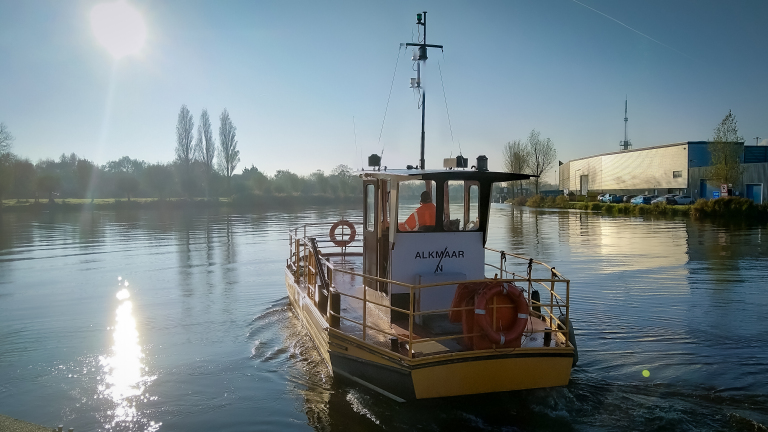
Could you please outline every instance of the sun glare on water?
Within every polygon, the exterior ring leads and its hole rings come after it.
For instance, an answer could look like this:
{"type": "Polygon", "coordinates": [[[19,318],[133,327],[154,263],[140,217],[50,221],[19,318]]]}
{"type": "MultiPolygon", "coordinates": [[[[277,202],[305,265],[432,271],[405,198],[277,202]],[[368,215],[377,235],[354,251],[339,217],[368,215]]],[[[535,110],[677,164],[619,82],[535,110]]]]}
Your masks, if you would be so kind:
{"type": "Polygon", "coordinates": [[[135,8],[123,0],[96,5],[92,10],[90,16],[91,27],[98,42],[102,45],[117,59],[139,52],[144,44],[147,32],[143,17],[135,8]]]}
{"type": "MultiPolygon", "coordinates": [[[[147,375],[147,368],[143,362],[144,356],[140,342],[137,323],[133,315],[133,303],[129,300],[131,296],[127,288],[122,288],[115,294],[120,303],[116,310],[116,320],[113,328],[113,343],[109,355],[100,356],[100,362],[103,368],[103,381],[98,388],[99,396],[109,399],[114,403],[109,411],[111,420],[107,422],[111,430],[137,430],[145,419],[140,408],[142,404],[153,398],[147,394],[147,388],[155,377],[147,375]]],[[[145,430],[156,431],[161,423],[151,421],[145,430]]]]}

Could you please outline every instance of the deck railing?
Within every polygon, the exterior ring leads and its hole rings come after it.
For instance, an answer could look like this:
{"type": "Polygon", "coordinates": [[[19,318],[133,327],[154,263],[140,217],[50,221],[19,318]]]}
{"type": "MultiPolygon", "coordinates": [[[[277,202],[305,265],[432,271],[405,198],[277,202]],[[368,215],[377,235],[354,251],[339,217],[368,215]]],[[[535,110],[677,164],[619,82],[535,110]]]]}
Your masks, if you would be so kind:
{"type": "MultiPolygon", "coordinates": [[[[370,332],[390,337],[391,353],[404,358],[419,357],[415,345],[477,336],[483,333],[461,334],[432,337],[418,337],[413,330],[422,316],[444,314],[454,311],[472,310],[475,306],[429,310],[416,310],[415,303],[416,294],[422,290],[465,283],[496,281],[516,283],[523,286],[530,309],[529,313],[549,324],[542,330],[526,330],[526,335],[530,337],[534,333],[551,333],[553,342],[556,334],[561,334],[566,347],[571,347],[567,324],[570,320],[570,282],[553,267],[531,258],[490,248],[484,248],[489,252],[499,254],[499,266],[487,262],[485,266],[498,272],[491,278],[424,284],[411,284],[364,274],[337,266],[324,256],[341,255],[362,256],[362,243],[360,238],[343,248],[334,245],[326,234],[316,229],[321,226],[328,228],[328,223],[316,223],[289,231],[289,241],[291,252],[287,265],[299,287],[306,290],[307,296],[315,306],[322,305],[326,307],[318,309],[331,327],[342,331],[342,323],[349,323],[359,327],[361,331],[356,336],[366,343],[371,339],[370,332]],[[379,327],[367,317],[369,306],[381,308],[385,310],[398,312],[407,316],[408,326],[407,337],[392,330],[379,327]],[[381,297],[369,298],[369,291],[376,293],[375,288],[364,286],[368,284],[375,286],[381,282],[390,288],[397,286],[409,290],[409,309],[399,308],[377,300],[381,297]],[[360,278],[364,287],[360,296],[338,290],[334,281],[338,272],[353,278],[360,278]],[[341,298],[362,302],[361,316],[358,320],[350,313],[342,313],[341,298]],[[506,268],[511,258],[525,267],[525,271],[519,274],[506,268]],[[329,287],[318,286],[318,272],[324,270],[329,287]],[[327,252],[319,251],[319,257],[314,253],[309,238],[313,238],[327,252]],[[533,298],[533,292],[539,288],[544,294],[538,301],[533,298]],[[406,343],[406,356],[400,352],[401,344],[406,343]],[[543,271],[547,277],[534,277],[543,271]],[[549,294],[548,302],[541,300],[549,294]]],[[[497,308],[514,307],[510,305],[498,305],[494,303],[487,306],[493,310],[494,320],[497,308]]]]}

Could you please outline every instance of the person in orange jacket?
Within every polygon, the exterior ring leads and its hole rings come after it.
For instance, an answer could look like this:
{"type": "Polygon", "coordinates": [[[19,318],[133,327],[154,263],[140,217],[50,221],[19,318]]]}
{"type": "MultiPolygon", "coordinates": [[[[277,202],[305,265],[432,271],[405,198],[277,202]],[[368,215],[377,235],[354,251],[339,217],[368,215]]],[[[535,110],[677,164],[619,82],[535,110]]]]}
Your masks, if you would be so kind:
{"type": "Polygon", "coordinates": [[[399,231],[417,231],[421,228],[426,227],[434,228],[436,215],[436,208],[432,201],[430,193],[427,191],[421,192],[420,205],[405,221],[398,224],[399,231]]]}

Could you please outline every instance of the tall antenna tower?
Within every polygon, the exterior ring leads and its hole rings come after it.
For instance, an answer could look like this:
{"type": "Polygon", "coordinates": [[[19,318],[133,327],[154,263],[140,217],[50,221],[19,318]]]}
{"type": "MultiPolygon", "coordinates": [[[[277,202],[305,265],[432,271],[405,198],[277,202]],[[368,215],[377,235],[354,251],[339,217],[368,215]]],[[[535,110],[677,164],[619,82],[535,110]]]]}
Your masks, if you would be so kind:
{"type": "Polygon", "coordinates": [[[627,124],[628,120],[627,113],[627,99],[625,96],[625,115],[624,119],[625,125],[625,133],[624,140],[620,142],[620,148],[623,152],[624,151],[631,149],[632,146],[630,141],[628,140],[627,131],[627,124]]]}

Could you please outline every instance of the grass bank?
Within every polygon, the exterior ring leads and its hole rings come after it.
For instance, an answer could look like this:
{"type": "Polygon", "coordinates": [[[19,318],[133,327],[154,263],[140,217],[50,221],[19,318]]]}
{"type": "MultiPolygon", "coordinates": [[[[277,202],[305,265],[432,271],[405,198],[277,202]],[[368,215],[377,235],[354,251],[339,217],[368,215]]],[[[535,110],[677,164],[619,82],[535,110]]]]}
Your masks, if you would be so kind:
{"type": "Polygon", "coordinates": [[[727,197],[710,200],[700,199],[692,205],[668,205],[664,203],[656,203],[649,205],[635,205],[627,203],[615,204],[592,202],[570,202],[566,196],[550,197],[544,197],[539,194],[530,198],[519,197],[512,201],[513,204],[535,208],[552,208],[573,209],[598,212],[613,215],[639,216],[646,215],[673,216],[684,216],[696,218],[713,218],[768,221],[768,204],[764,203],[759,205],[748,199],[739,197],[727,197]]]}
{"type": "Polygon", "coordinates": [[[24,421],[0,414],[0,431],[19,432],[48,432],[52,430],[52,428],[42,426],[24,421]]]}

